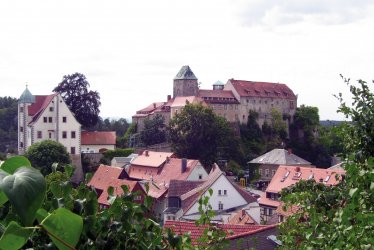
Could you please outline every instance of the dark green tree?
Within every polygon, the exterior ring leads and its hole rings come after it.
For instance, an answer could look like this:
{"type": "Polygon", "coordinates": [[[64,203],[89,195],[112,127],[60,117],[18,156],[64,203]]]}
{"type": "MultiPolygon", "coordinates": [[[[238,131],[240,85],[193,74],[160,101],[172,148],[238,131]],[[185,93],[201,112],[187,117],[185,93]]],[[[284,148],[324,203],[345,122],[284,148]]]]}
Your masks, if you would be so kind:
{"type": "Polygon", "coordinates": [[[181,111],[181,112],[175,115],[171,121],[169,129],[170,140],[174,151],[178,156],[195,159],[199,159],[205,166],[209,166],[213,163],[217,161],[218,157],[230,157],[225,155],[238,146],[238,142],[232,143],[234,138],[232,131],[226,119],[215,115],[212,109],[201,104],[187,104],[181,111]]]}
{"type": "Polygon", "coordinates": [[[38,142],[30,146],[26,152],[25,156],[28,158],[34,167],[40,170],[43,175],[47,175],[52,172],[52,164],[57,163],[61,166],[71,163],[70,157],[64,146],[60,143],[55,141],[49,140],[44,141],[38,142]]]}
{"type": "Polygon", "coordinates": [[[144,128],[140,133],[140,139],[142,143],[146,146],[161,143],[166,141],[166,127],[165,125],[163,116],[159,114],[158,114],[151,119],[148,119],[148,118],[144,120],[144,128]]]}
{"type": "Polygon", "coordinates": [[[265,142],[266,147],[266,151],[269,151],[275,148],[279,148],[284,147],[284,143],[287,139],[287,125],[285,121],[284,122],[283,117],[280,111],[276,109],[272,109],[271,112],[271,119],[269,124],[266,120],[262,126],[262,130],[265,142]]]}
{"type": "Polygon", "coordinates": [[[345,160],[344,167],[346,171],[345,177],[341,179],[340,184],[335,186],[326,186],[313,180],[300,182],[282,192],[282,200],[285,204],[285,208],[294,205],[298,205],[298,211],[286,220],[280,227],[281,233],[280,238],[285,249],[372,249],[374,245],[374,191],[374,128],[374,97],[365,81],[359,80],[357,86],[350,83],[349,79],[343,79],[348,86],[353,96],[353,104],[347,106],[341,94],[337,95],[340,104],[339,111],[352,121],[345,124],[340,131],[343,136],[343,141],[345,160]]]}
{"type": "Polygon", "coordinates": [[[260,155],[264,150],[264,142],[262,132],[257,120],[259,115],[256,111],[250,110],[248,116],[247,124],[245,125],[240,125],[240,131],[242,146],[244,153],[246,162],[260,155]]]}
{"type": "Polygon", "coordinates": [[[90,85],[86,78],[84,74],[78,73],[73,74],[64,76],[62,82],[58,84],[58,86],[53,89],[53,91],[61,94],[69,108],[74,114],[80,124],[85,127],[90,127],[94,126],[97,122],[99,118],[99,108],[101,104],[100,99],[100,94],[96,91],[89,90],[90,85]]]}
{"type": "Polygon", "coordinates": [[[0,152],[5,153],[14,150],[17,146],[17,99],[10,97],[0,97],[0,152]]]}

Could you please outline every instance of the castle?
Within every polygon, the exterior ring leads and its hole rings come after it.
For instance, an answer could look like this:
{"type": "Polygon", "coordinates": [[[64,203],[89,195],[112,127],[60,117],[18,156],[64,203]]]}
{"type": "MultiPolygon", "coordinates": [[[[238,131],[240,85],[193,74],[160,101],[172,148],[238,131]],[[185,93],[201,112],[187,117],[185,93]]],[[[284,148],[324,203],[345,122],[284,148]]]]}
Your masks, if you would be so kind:
{"type": "Polygon", "coordinates": [[[277,109],[283,114],[283,118],[290,124],[293,120],[297,105],[297,97],[289,87],[285,84],[265,82],[258,82],[241,80],[229,79],[226,84],[219,81],[213,84],[213,89],[199,89],[197,78],[189,66],[183,66],[174,79],[173,88],[173,98],[168,94],[166,102],[156,102],[138,111],[132,118],[132,122],[137,123],[138,127],[138,131],[142,131],[144,127],[144,119],[151,119],[158,114],[164,116],[165,124],[169,124],[172,115],[185,105],[186,101],[193,103],[202,102],[211,107],[216,114],[225,118],[228,122],[246,124],[250,110],[258,111],[259,117],[258,122],[260,126],[266,121],[271,121],[271,109],[277,109]]]}

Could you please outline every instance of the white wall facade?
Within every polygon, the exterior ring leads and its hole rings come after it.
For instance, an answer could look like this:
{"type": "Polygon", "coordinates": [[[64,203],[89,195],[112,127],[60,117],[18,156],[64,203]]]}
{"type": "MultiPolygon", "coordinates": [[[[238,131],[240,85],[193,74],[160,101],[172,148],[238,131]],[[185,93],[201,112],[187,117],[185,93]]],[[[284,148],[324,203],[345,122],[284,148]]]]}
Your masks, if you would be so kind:
{"type": "MultiPolygon", "coordinates": [[[[212,195],[209,200],[213,210],[217,211],[221,209],[219,209],[219,203],[223,204],[223,211],[228,209],[233,208],[247,204],[246,200],[239,193],[228,179],[222,174],[215,182],[211,187],[213,191],[212,195]],[[221,195],[219,195],[219,190],[221,190],[221,195]],[[224,194],[224,190],[226,190],[226,195],[224,194]]],[[[199,205],[197,201],[189,210],[185,212],[185,215],[189,215],[191,214],[198,213],[198,209],[199,205]]],[[[209,195],[208,190],[202,195],[205,196],[209,195]]]]}
{"type": "Polygon", "coordinates": [[[208,174],[202,165],[198,164],[193,170],[188,177],[187,180],[192,181],[202,180],[207,178],[208,174]]]}

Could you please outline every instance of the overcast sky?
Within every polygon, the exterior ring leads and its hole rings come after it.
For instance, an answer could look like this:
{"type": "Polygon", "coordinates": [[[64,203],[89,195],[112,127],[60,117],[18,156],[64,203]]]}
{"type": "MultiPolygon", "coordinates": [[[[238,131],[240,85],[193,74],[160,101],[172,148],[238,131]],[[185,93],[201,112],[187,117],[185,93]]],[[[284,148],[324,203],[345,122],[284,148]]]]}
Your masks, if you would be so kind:
{"type": "Polygon", "coordinates": [[[53,88],[62,80],[62,76],[76,72],[85,74],[93,89],[101,94],[101,117],[130,117],[138,110],[153,102],[165,101],[168,94],[172,94],[173,79],[183,65],[189,65],[205,89],[211,89],[213,83],[219,80],[225,83],[230,78],[245,80],[286,83],[298,96],[298,103],[318,107],[321,119],[343,119],[336,112],[339,103],[332,95],[339,92],[348,93],[348,89],[339,77],[339,73],[354,80],[361,79],[368,81],[374,80],[374,0],[287,0],[193,1],[162,1],[77,1],[0,1],[0,96],[20,97],[27,81],[32,94],[50,94],[53,88]]]}

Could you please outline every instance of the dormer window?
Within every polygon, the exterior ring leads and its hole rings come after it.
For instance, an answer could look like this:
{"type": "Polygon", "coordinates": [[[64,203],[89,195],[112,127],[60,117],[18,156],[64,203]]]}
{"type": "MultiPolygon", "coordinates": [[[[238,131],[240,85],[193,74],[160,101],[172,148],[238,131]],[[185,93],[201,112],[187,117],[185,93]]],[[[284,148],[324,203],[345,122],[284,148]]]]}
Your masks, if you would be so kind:
{"type": "Polygon", "coordinates": [[[54,107],[49,107],[49,111],[52,112],[54,111],[54,107]]]}
{"type": "Polygon", "coordinates": [[[330,178],[330,175],[326,176],[326,178],[324,180],[324,182],[328,182],[330,178]]]}
{"type": "Polygon", "coordinates": [[[308,178],[308,180],[309,180],[313,179],[314,175],[315,174],[311,173],[308,178]]]}

